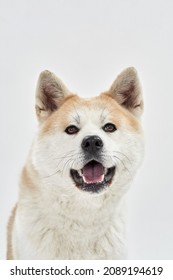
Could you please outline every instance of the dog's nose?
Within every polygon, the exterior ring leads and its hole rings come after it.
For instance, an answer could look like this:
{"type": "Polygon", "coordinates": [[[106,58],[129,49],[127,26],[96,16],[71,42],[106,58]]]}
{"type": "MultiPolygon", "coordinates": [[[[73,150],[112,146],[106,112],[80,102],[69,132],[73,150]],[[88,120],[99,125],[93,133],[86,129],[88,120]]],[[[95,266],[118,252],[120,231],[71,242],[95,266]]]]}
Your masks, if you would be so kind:
{"type": "Polygon", "coordinates": [[[92,136],[86,136],[83,140],[81,145],[83,150],[92,154],[92,153],[96,153],[97,152],[103,147],[103,143],[102,139],[98,136],[94,136],[96,135],[92,136]]]}

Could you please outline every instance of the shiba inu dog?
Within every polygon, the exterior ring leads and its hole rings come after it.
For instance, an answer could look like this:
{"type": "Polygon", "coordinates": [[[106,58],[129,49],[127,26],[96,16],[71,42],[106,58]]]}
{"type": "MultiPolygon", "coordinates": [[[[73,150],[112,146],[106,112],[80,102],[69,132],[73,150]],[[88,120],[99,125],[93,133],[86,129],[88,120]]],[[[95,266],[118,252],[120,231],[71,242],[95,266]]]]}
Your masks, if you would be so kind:
{"type": "Polygon", "coordinates": [[[34,140],[27,160],[21,174],[19,197],[18,202],[10,218],[8,226],[8,238],[7,259],[124,259],[126,252],[124,207],[123,199],[131,181],[135,174],[143,158],[143,134],[139,119],[143,110],[143,101],[139,82],[136,70],[132,67],[123,71],[116,79],[108,91],[102,93],[98,96],[88,99],[84,99],[70,92],[58,77],[46,70],[40,74],[36,92],[36,112],[39,122],[38,133],[34,140]]]}

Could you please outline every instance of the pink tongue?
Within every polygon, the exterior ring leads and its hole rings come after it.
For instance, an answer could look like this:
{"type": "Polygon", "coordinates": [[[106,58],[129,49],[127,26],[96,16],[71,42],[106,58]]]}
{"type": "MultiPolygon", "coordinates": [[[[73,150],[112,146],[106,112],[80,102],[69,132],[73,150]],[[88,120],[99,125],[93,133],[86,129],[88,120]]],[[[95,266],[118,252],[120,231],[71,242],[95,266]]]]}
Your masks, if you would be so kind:
{"type": "Polygon", "coordinates": [[[103,165],[97,162],[92,162],[88,163],[88,164],[84,166],[83,170],[83,174],[84,178],[87,183],[94,183],[101,182],[103,179],[104,169],[103,165]]]}

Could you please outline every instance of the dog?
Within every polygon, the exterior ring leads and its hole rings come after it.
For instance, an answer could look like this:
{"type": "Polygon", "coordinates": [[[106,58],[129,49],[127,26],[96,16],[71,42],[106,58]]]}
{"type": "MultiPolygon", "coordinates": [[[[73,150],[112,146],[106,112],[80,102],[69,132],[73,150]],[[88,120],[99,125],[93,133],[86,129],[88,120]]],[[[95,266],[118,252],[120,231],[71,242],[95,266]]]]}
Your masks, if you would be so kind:
{"type": "Polygon", "coordinates": [[[84,99],[71,92],[55,74],[46,70],[40,74],[36,91],[36,103],[35,107],[39,125],[37,134],[33,142],[25,165],[21,173],[20,181],[19,198],[10,218],[8,225],[7,259],[25,260],[30,259],[67,259],[71,260],[88,259],[125,259],[127,251],[126,238],[125,197],[130,184],[143,158],[144,145],[143,134],[140,118],[143,111],[143,99],[137,72],[134,67],[129,67],[120,73],[108,90],[95,97],[84,99]]]}

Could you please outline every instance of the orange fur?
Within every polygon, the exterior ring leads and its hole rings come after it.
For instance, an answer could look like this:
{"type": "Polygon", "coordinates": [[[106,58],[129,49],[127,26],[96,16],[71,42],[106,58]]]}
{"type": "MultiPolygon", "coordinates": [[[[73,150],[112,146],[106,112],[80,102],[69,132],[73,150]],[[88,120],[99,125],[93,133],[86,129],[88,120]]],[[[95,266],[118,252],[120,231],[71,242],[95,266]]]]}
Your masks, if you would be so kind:
{"type": "Polygon", "coordinates": [[[17,207],[17,204],[12,211],[11,216],[10,216],[7,228],[7,244],[8,242],[7,251],[7,260],[11,260],[13,259],[13,255],[12,240],[12,232],[14,223],[15,215],[17,207]]]}
{"type": "Polygon", "coordinates": [[[20,181],[21,185],[26,186],[33,189],[34,191],[35,187],[35,183],[36,179],[37,178],[36,173],[31,166],[28,171],[28,166],[24,166],[24,167],[21,174],[21,179],[20,181]]]}

